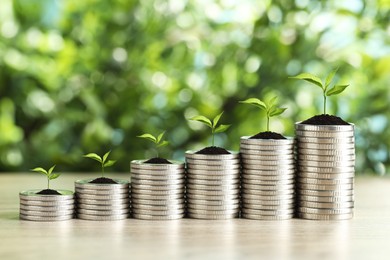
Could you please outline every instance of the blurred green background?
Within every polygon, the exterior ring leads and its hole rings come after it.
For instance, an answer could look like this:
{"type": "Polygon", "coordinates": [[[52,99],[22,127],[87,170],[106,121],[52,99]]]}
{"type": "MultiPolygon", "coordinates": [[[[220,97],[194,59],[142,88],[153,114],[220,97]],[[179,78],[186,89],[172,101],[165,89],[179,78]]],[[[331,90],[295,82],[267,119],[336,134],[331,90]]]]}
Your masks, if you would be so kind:
{"type": "Polygon", "coordinates": [[[98,164],[81,156],[89,152],[103,153],[112,149],[112,158],[119,161],[110,171],[128,172],[130,160],[153,157],[153,144],[135,137],[145,132],[157,134],[164,130],[171,145],[162,149],[162,155],[167,158],[183,159],[185,150],[200,148],[210,143],[210,131],[197,122],[188,122],[187,118],[199,114],[213,117],[224,109],[223,124],[234,124],[227,132],[216,137],[217,145],[238,151],[240,136],[252,135],[265,130],[265,115],[260,110],[237,102],[250,97],[264,98],[274,95],[279,96],[279,103],[289,109],[281,116],[271,120],[271,130],[290,136],[294,136],[294,122],[303,120],[321,112],[322,104],[321,90],[306,83],[287,78],[302,72],[311,72],[323,78],[333,67],[340,67],[336,81],[350,84],[349,88],[339,96],[329,98],[328,111],[356,124],[357,172],[383,175],[389,172],[390,56],[390,0],[331,0],[325,1],[293,0],[192,0],[159,0],[153,1],[105,0],[0,0],[0,171],[26,171],[36,166],[48,167],[57,163],[57,171],[99,171],[98,164]]]}

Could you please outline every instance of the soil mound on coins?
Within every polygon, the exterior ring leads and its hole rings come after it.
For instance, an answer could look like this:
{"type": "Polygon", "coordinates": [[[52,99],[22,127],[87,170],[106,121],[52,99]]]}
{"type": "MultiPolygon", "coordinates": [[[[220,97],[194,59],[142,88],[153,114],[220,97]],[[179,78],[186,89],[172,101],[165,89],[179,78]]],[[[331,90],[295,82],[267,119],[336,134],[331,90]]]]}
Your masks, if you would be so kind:
{"type": "Polygon", "coordinates": [[[42,190],[38,192],[37,193],[37,194],[44,195],[60,195],[62,194],[57,191],[52,189],[45,189],[43,190],[42,190]]]}
{"type": "Polygon", "coordinates": [[[261,132],[257,134],[250,137],[249,139],[287,139],[284,136],[278,133],[273,132],[269,131],[264,131],[266,132],[261,132]]]}
{"type": "Polygon", "coordinates": [[[164,158],[156,157],[154,158],[152,158],[144,162],[144,163],[155,164],[172,164],[171,162],[164,158]]]}
{"type": "Polygon", "coordinates": [[[116,184],[118,183],[113,180],[114,179],[104,177],[101,177],[97,178],[89,182],[89,183],[102,184],[116,184]]]}
{"type": "Polygon", "coordinates": [[[316,125],[350,125],[350,124],[339,117],[331,115],[325,114],[320,114],[322,115],[317,115],[310,118],[302,122],[301,123],[301,124],[316,125]]]}
{"type": "Polygon", "coordinates": [[[196,152],[195,154],[206,154],[210,155],[225,154],[230,154],[230,152],[223,148],[214,146],[210,146],[202,149],[196,152]]]}

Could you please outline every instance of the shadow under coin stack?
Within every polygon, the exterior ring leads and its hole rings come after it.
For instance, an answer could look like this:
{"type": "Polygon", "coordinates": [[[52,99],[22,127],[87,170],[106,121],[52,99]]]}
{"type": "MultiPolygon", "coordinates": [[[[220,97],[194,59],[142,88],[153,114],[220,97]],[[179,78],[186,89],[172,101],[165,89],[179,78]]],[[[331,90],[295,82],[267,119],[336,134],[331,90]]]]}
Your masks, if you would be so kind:
{"type": "Polygon", "coordinates": [[[129,182],[122,180],[114,180],[117,184],[89,183],[93,180],[77,180],[75,183],[77,202],[77,216],[79,219],[100,221],[109,221],[125,219],[129,217],[130,210],[129,187],[129,182]]]}
{"type": "Polygon", "coordinates": [[[132,216],[137,219],[152,220],[171,220],[183,218],[185,214],[185,200],[184,196],[185,184],[185,170],[184,163],[170,160],[171,164],[159,164],[145,163],[145,161],[136,160],[131,162],[131,176],[132,216]]]}
{"type": "Polygon", "coordinates": [[[298,143],[298,165],[299,169],[298,178],[298,215],[302,218],[316,220],[339,220],[350,219],[353,217],[354,197],[354,170],[355,160],[354,129],[354,125],[311,125],[296,123],[296,131],[298,143]]]}
{"type": "Polygon", "coordinates": [[[197,154],[191,151],[186,152],[187,174],[187,211],[190,218],[215,220],[220,219],[229,219],[238,217],[240,209],[240,159],[238,153],[213,155],[201,154],[197,154]]]}
{"type": "Polygon", "coordinates": [[[20,219],[34,221],[60,221],[72,219],[74,216],[74,194],[72,191],[60,190],[56,190],[62,195],[46,195],[36,194],[41,190],[32,190],[30,191],[23,191],[19,193],[20,199],[20,219]]]}
{"type": "Polygon", "coordinates": [[[242,137],[240,144],[240,151],[242,159],[242,218],[262,220],[283,220],[292,218],[294,215],[294,183],[295,171],[294,148],[294,139],[251,139],[248,137],[242,137]]]}

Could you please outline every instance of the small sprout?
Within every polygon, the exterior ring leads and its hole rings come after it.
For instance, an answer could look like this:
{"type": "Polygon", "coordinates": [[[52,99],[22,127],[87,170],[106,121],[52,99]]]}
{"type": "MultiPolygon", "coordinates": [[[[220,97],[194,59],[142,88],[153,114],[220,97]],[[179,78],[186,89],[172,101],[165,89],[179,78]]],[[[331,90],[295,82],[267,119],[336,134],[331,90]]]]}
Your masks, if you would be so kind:
{"type": "Polygon", "coordinates": [[[324,82],[319,78],[318,77],[308,73],[303,73],[296,76],[289,78],[295,79],[299,79],[304,80],[313,84],[321,88],[323,92],[323,101],[324,99],[323,107],[323,111],[325,115],[326,113],[326,104],[327,96],[330,96],[339,94],[345,90],[349,85],[350,84],[342,85],[334,85],[330,89],[330,86],[337,71],[337,69],[334,70],[328,74],[324,82]]]}
{"type": "Polygon", "coordinates": [[[165,146],[169,144],[169,142],[165,140],[163,140],[163,137],[165,133],[165,131],[161,133],[156,137],[151,134],[146,133],[139,136],[137,136],[137,137],[145,139],[152,141],[155,145],[155,148],[157,156],[156,155],[157,159],[159,157],[159,153],[158,148],[161,147],[165,146]]]}
{"type": "Polygon", "coordinates": [[[111,166],[115,164],[116,160],[107,160],[108,157],[111,151],[109,151],[102,156],[104,157],[101,157],[95,153],[91,153],[84,155],[84,157],[92,159],[99,162],[101,165],[102,173],[102,177],[104,177],[104,173],[105,167],[107,167],[111,166]]]}
{"type": "Polygon", "coordinates": [[[52,180],[57,178],[61,175],[59,174],[53,173],[53,171],[56,165],[53,165],[48,171],[42,168],[43,167],[38,167],[31,170],[32,171],[44,174],[47,178],[47,189],[50,189],[50,180],[52,180]]]}
{"type": "Polygon", "coordinates": [[[220,119],[223,113],[222,111],[220,114],[215,117],[212,121],[206,117],[201,115],[193,117],[189,120],[192,120],[200,122],[206,125],[211,128],[212,132],[212,146],[214,146],[214,135],[217,133],[221,133],[227,130],[231,125],[226,125],[220,124],[222,125],[217,126],[220,119]]]}
{"type": "Polygon", "coordinates": [[[277,97],[276,96],[272,98],[267,102],[264,102],[256,98],[250,98],[246,100],[242,101],[239,101],[239,103],[248,104],[255,106],[261,109],[266,111],[267,121],[267,131],[269,131],[269,125],[270,117],[273,117],[281,114],[288,108],[284,108],[278,107],[275,105],[277,97]]]}

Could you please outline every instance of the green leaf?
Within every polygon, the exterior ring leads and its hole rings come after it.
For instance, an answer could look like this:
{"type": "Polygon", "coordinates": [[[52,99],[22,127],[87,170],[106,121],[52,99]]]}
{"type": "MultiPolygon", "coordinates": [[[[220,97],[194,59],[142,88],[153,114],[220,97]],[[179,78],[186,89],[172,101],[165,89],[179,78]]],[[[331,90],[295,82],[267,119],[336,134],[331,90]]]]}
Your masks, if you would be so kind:
{"type": "Polygon", "coordinates": [[[217,127],[214,131],[214,133],[220,133],[225,131],[232,125],[221,125],[217,127]]]}
{"type": "Polygon", "coordinates": [[[47,175],[48,174],[46,170],[40,167],[36,167],[38,168],[31,169],[31,171],[37,172],[47,175]]]}
{"type": "Polygon", "coordinates": [[[54,166],[52,166],[48,171],[49,176],[53,171],[56,166],[55,164],[54,166]]]}
{"type": "Polygon", "coordinates": [[[220,114],[216,116],[213,120],[213,124],[212,124],[214,128],[215,128],[219,121],[221,117],[224,112],[221,112],[220,114]]]}
{"type": "Polygon", "coordinates": [[[277,98],[277,96],[275,96],[269,100],[268,103],[268,107],[271,107],[275,105],[277,98]]]}
{"type": "Polygon", "coordinates": [[[111,160],[107,161],[104,165],[104,167],[108,167],[114,165],[116,162],[116,160],[111,160]]]}
{"type": "Polygon", "coordinates": [[[109,155],[111,152],[112,151],[108,151],[107,153],[103,155],[102,163],[104,163],[107,159],[109,155]]]}
{"type": "Polygon", "coordinates": [[[269,115],[271,117],[273,117],[281,114],[288,108],[283,108],[273,107],[270,112],[269,115]]]}
{"type": "Polygon", "coordinates": [[[161,142],[161,140],[163,137],[165,133],[165,130],[164,132],[160,133],[156,140],[157,142],[157,144],[161,142]]]}
{"type": "Polygon", "coordinates": [[[349,85],[349,84],[345,85],[337,85],[327,91],[326,94],[328,96],[336,95],[344,91],[349,85]]]}
{"type": "Polygon", "coordinates": [[[302,73],[296,76],[292,77],[289,78],[295,79],[299,79],[307,81],[318,86],[322,89],[324,88],[324,87],[321,80],[317,77],[311,74],[307,73],[302,73]]]}
{"type": "Polygon", "coordinates": [[[101,163],[102,163],[102,158],[98,155],[95,153],[91,153],[84,155],[84,157],[92,159],[97,161],[101,163]]]}
{"type": "Polygon", "coordinates": [[[144,134],[143,134],[139,136],[137,136],[137,137],[150,140],[151,141],[155,143],[157,143],[157,140],[153,135],[146,133],[144,134]]]}
{"type": "Polygon", "coordinates": [[[262,101],[256,98],[250,98],[248,99],[243,101],[239,101],[239,103],[248,104],[253,105],[262,109],[266,110],[267,107],[265,103],[262,101]]]}
{"type": "Polygon", "coordinates": [[[164,141],[158,144],[157,147],[163,147],[169,144],[169,142],[164,140],[164,141]]]}
{"type": "Polygon", "coordinates": [[[325,88],[327,88],[331,83],[334,77],[338,70],[338,68],[337,68],[333,70],[328,74],[328,75],[325,82],[325,88]]]}
{"type": "Polygon", "coordinates": [[[48,176],[49,180],[52,180],[57,178],[61,175],[59,174],[51,174],[48,176]]]}
{"type": "Polygon", "coordinates": [[[197,121],[201,122],[205,124],[211,128],[212,128],[212,123],[209,119],[204,116],[198,115],[200,116],[195,116],[190,119],[191,120],[197,121]]]}

